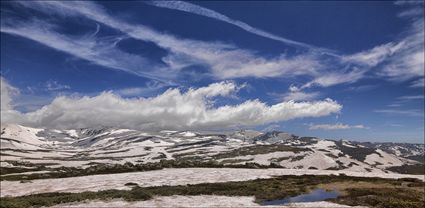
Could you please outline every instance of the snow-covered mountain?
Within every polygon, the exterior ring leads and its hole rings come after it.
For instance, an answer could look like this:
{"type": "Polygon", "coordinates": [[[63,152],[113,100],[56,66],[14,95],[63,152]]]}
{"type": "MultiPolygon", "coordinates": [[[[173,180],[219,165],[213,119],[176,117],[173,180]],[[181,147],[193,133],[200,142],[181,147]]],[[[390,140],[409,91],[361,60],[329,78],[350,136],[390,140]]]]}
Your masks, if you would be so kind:
{"type": "Polygon", "coordinates": [[[342,140],[338,141],[322,139],[311,137],[301,137],[287,133],[274,131],[265,133],[247,130],[223,133],[212,133],[185,131],[165,131],[153,132],[104,127],[64,130],[31,128],[12,124],[1,124],[1,166],[13,166],[13,161],[24,161],[37,164],[44,164],[50,167],[68,166],[73,167],[87,167],[94,164],[105,163],[123,163],[127,162],[136,163],[158,162],[162,160],[181,160],[214,161],[224,164],[243,164],[247,163],[268,166],[296,169],[345,170],[363,172],[390,172],[391,167],[399,167],[424,165],[424,144],[374,143],[354,142],[342,140]]]}

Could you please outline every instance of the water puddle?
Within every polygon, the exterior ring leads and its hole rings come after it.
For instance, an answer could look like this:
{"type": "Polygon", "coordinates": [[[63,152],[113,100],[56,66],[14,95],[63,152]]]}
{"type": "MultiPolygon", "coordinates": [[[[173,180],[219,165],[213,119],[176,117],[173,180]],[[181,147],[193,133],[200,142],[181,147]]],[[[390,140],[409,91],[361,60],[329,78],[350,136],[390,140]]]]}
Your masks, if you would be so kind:
{"type": "Polygon", "coordinates": [[[281,199],[265,201],[261,204],[264,205],[285,205],[290,203],[301,202],[309,202],[324,201],[324,200],[337,198],[339,194],[337,191],[327,191],[323,189],[316,189],[312,191],[312,192],[292,197],[288,197],[281,199]]]}

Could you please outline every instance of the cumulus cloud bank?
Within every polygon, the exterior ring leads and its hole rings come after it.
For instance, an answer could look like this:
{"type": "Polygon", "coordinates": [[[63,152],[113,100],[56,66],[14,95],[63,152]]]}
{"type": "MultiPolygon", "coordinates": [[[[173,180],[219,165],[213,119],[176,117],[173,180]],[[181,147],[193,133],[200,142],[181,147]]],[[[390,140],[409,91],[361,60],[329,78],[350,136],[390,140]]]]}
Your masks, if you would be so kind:
{"type": "MultiPolygon", "coordinates": [[[[77,128],[90,126],[103,125],[137,129],[220,129],[241,126],[252,126],[305,117],[318,117],[340,112],[342,106],[335,101],[328,99],[312,102],[283,102],[272,105],[268,105],[258,100],[248,100],[236,105],[214,106],[214,98],[218,96],[230,96],[238,91],[240,87],[232,82],[224,81],[196,89],[192,88],[184,92],[176,88],[171,88],[158,96],[147,98],[123,98],[111,92],[105,92],[93,97],[69,97],[63,96],[55,98],[51,103],[34,112],[23,113],[10,109],[1,110],[2,122],[15,123],[37,127],[60,128],[77,128]]],[[[8,88],[2,89],[2,95],[7,92],[8,88]]]]}
{"type": "Polygon", "coordinates": [[[0,86],[1,90],[0,92],[1,98],[0,96],[1,102],[0,101],[1,111],[11,110],[13,108],[12,103],[12,97],[17,94],[19,93],[18,89],[12,86],[2,77],[0,77],[0,86]]]}

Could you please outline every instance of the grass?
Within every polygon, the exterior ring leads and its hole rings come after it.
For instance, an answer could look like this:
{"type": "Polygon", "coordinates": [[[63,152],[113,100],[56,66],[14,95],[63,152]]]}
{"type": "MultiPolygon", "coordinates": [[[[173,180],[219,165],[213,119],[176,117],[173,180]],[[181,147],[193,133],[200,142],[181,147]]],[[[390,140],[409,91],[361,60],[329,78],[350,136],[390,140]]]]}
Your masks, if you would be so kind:
{"type": "Polygon", "coordinates": [[[0,180],[10,180],[14,181],[19,180],[31,180],[35,179],[56,178],[60,178],[81,176],[101,174],[105,174],[120,173],[129,172],[142,171],[157,170],[163,168],[154,163],[148,163],[141,165],[129,163],[124,164],[98,164],[85,168],[68,167],[50,168],[43,167],[45,168],[30,169],[30,171],[34,171],[47,170],[52,172],[44,173],[36,173],[21,175],[3,175],[3,168],[0,176],[0,180]]]}
{"type": "Polygon", "coordinates": [[[129,201],[138,201],[151,199],[154,196],[193,195],[213,195],[236,196],[255,196],[257,204],[269,200],[280,199],[305,193],[318,187],[329,189],[336,189],[343,194],[333,201],[338,203],[350,205],[360,205],[378,207],[422,207],[425,203],[424,189],[425,183],[414,179],[392,179],[368,178],[341,176],[321,176],[305,175],[303,176],[284,176],[268,179],[258,179],[249,181],[216,183],[207,183],[192,185],[148,187],[140,187],[131,182],[125,185],[134,187],[130,190],[110,190],[93,192],[71,193],[46,193],[15,197],[3,197],[0,201],[0,207],[8,207],[13,208],[51,206],[59,204],[75,202],[80,202],[88,200],[99,200],[122,199],[129,201]]]}
{"type": "Polygon", "coordinates": [[[162,160],[159,162],[152,163],[152,162],[140,164],[133,164],[128,162],[124,164],[93,164],[92,166],[85,168],[69,167],[49,168],[29,169],[15,170],[11,172],[41,171],[41,170],[50,171],[45,173],[36,173],[17,175],[2,175],[7,173],[1,172],[0,180],[18,181],[25,180],[43,179],[52,178],[62,178],[84,176],[91,175],[108,174],[132,172],[136,172],[158,170],[165,168],[222,168],[226,167],[231,168],[252,168],[256,169],[261,168],[283,168],[277,164],[263,165],[248,162],[244,164],[228,164],[220,163],[214,160],[206,161],[183,159],[181,160],[162,160]]]}
{"type": "Polygon", "coordinates": [[[343,145],[343,141],[342,140],[340,141],[336,141],[335,143],[339,150],[341,150],[343,153],[344,154],[348,155],[355,159],[359,161],[365,161],[366,157],[371,154],[375,153],[381,156],[377,151],[376,153],[376,148],[360,147],[356,147],[354,148],[343,145]]]}
{"type": "Polygon", "coordinates": [[[401,166],[396,166],[387,168],[387,170],[388,170],[399,173],[404,174],[410,174],[421,175],[425,175],[425,165],[423,164],[416,164],[408,165],[410,164],[405,164],[401,166]]]}
{"type": "Polygon", "coordinates": [[[217,154],[212,156],[214,159],[233,158],[233,157],[250,155],[265,154],[275,152],[292,152],[297,153],[306,151],[310,151],[310,149],[306,148],[291,147],[286,145],[280,144],[274,144],[272,145],[259,145],[242,147],[231,151],[217,154]]]}
{"type": "Polygon", "coordinates": [[[48,169],[46,167],[46,166],[51,165],[56,165],[56,163],[41,163],[35,164],[27,162],[17,161],[4,161],[14,166],[10,167],[1,167],[0,165],[0,175],[11,174],[18,173],[22,173],[30,171],[40,171],[48,169]]]}
{"type": "Polygon", "coordinates": [[[225,159],[221,161],[221,163],[226,164],[231,163],[235,163],[248,162],[254,160],[252,159],[225,159]]]}
{"type": "Polygon", "coordinates": [[[279,163],[285,160],[288,160],[292,158],[290,157],[279,157],[277,158],[271,158],[270,161],[273,162],[279,163]]]}
{"type": "Polygon", "coordinates": [[[364,206],[388,208],[397,207],[403,208],[404,207],[408,208],[424,207],[425,203],[425,198],[424,183],[419,182],[413,183],[405,179],[403,180],[395,180],[388,182],[381,181],[379,180],[373,183],[367,183],[362,181],[350,182],[342,182],[319,185],[323,188],[333,190],[337,189],[342,193],[339,197],[331,201],[342,204],[354,206],[364,206]]]}

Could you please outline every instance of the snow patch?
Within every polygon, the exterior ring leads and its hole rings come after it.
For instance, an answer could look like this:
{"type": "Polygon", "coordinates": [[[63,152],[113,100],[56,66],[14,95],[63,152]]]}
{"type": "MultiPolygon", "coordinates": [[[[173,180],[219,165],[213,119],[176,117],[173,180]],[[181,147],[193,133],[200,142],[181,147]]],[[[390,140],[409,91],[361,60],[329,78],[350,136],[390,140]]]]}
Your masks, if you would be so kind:
{"type": "Polygon", "coordinates": [[[125,190],[131,189],[123,184],[131,182],[136,183],[143,187],[169,185],[169,186],[204,183],[213,183],[235,181],[240,181],[253,180],[259,178],[269,178],[281,175],[330,175],[342,173],[349,176],[368,177],[395,178],[417,178],[425,182],[425,176],[421,175],[393,174],[381,174],[369,172],[351,172],[342,170],[338,171],[318,170],[279,169],[254,169],[210,168],[179,168],[175,169],[166,169],[151,171],[100,175],[96,175],[66,178],[32,180],[32,183],[21,183],[18,181],[0,181],[2,189],[0,195],[1,197],[8,196],[18,196],[38,193],[55,192],[72,192],[95,191],[112,189],[125,190]]]}

